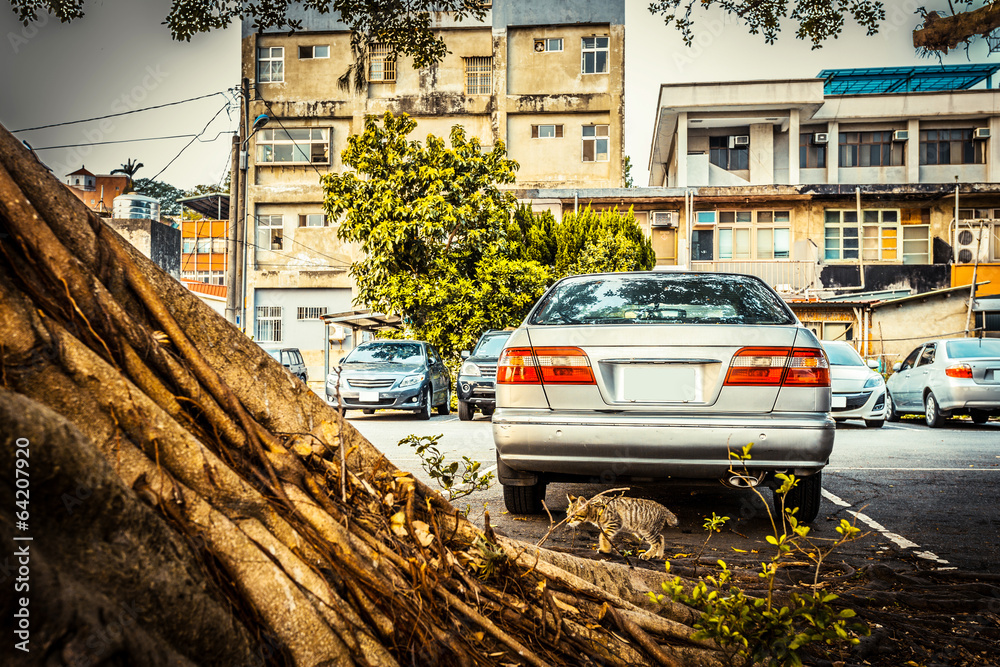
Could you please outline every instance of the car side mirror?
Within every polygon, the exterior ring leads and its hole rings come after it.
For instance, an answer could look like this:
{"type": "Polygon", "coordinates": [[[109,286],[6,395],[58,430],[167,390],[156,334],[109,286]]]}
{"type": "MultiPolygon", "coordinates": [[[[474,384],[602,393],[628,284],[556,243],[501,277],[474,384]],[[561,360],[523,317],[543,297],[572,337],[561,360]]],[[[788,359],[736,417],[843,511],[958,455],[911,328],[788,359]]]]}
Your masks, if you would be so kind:
{"type": "Polygon", "coordinates": [[[462,350],[464,351],[461,351],[460,355],[462,359],[467,359],[471,356],[471,352],[467,350],[462,350]]]}
{"type": "Polygon", "coordinates": [[[867,361],[867,366],[872,369],[876,369],[880,366],[878,360],[874,359],[870,359],[868,360],[867,361]]]}
{"type": "Polygon", "coordinates": [[[900,371],[902,365],[901,362],[895,362],[892,367],[894,372],[896,372],[900,371]]]}

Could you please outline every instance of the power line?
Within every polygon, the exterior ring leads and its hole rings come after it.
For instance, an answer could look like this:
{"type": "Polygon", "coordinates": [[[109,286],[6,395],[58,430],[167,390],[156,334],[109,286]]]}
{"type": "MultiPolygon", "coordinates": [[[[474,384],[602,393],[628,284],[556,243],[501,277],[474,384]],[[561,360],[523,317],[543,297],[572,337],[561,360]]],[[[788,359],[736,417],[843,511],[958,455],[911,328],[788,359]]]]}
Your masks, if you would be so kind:
{"type": "MultiPolygon", "coordinates": [[[[155,180],[158,177],[177,160],[184,151],[188,148],[203,134],[219,115],[229,107],[228,98],[227,103],[210,119],[201,132],[196,135],[182,148],[174,158],[169,161],[166,166],[157,173],[151,180],[155,180]]],[[[223,133],[221,132],[216,135],[216,139],[223,133]]]]}
{"type": "Polygon", "coordinates": [[[182,135],[177,135],[121,140],[75,144],[34,148],[31,149],[35,151],[92,146],[140,142],[172,139],[196,137],[199,135],[193,134],[184,134],[182,135]]]}
{"type": "MultiPolygon", "coordinates": [[[[273,113],[271,106],[271,102],[263,98],[256,86],[254,89],[257,95],[258,99],[264,103],[269,112],[273,113]]],[[[289,130],[284,126],[279,117],[275,115],[269,116],[274,119],[282,129],[290,136],[289,130]]],[[[311,162],[308,163],[316,172],[321,180],[324,174],[311,162]]],[[[296,147],[300,145],[297,141],[292,140],[292,145],[296,147]]]]}
{"type": "MultiPolygon", "coordinates": [[[[25,132],[69,125],[95,121],[137,113],[177,105],[210,97],[217,95],[221,95],[229,99],[222,90],[213,93],[178,101],[122,112],[92,118],[76,120],[14,130],[13,133],[25,132]]],[[[80,144],[83,145],[93,145],[91,144],[80,144]]]]}

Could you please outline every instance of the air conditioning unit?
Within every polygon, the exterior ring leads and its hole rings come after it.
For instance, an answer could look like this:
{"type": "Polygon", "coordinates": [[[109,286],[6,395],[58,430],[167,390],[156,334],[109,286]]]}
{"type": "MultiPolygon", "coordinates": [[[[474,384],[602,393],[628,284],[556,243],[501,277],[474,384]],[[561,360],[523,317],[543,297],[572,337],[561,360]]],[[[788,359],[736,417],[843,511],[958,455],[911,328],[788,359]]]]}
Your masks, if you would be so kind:
{"type": "Polygon", "coordinates": [[[729,136],[729,148],[744,147],[749,146],[749,135],[738,135],[734,136],[729,136]]]}
{"type": "Polygon", "coordinates": [[[340,325],[331,325],[329,329],[329,340],[335,342],[343,342],[347,336],[347,328],[340,325]]]}
{"type": "Polygon", "coordinates": [[[650,220],[651,227],[658,228],[676,228],[679,215],[677,211],[655,211],[651,213],[650,220]]]}
{"type": "Polygon", "coordinates": [[[829,141],[829,133],[822,132],[820,133],[814,133],[812,136],[812,144],[827,144],[829,141]]]}
{"type": "Polygon", "coordinates": [[[971,264],[976,263],[977,255],[979,264],[989,262],[990,239],[990,228],[986,225],[973,227],[960,227],[954,230],[953,246],[954,260],[956,264],[971,264]]]}
{"type": "Polygon", "coordinates": [[[973,132],[973,139],[988,139],[990,136],[990,129],[986,127],[981,127],[979,128],[975,128],[973,132]]]}
{"type": "Polygon", "coordinates": [[[894,130],[892,140],[895,142],[902,142],[908,140],[908,130],[894,130]]]}

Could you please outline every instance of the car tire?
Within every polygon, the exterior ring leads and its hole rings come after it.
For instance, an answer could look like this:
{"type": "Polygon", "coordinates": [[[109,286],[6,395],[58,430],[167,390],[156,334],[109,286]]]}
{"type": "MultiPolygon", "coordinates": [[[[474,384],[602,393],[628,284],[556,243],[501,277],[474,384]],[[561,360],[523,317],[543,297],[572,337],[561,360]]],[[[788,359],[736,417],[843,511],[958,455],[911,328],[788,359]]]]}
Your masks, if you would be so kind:
{"type": "Polygon", "coordinates": [[[886,421],[893,422],[900,422],[900,414],[896,411],[894,402],[892,399],[891,394],[887,389],[886,396],[887,410],[886,421]]]}
{"type": "Polygon", "coordinates": [[[362,413],[366,415],[374,415],[376,410],[372,409],[364,409],[363,408],[362,413]]]}
{"type": "Polygon", "coordinates": [[[429,387],[425,387],[421,393],[420,407],[416,413],[417,419],[426,421],[430,419],[432,415],[432,408],[431,404],[432,400],[432,396],[429,387]]]}
{"type": "Polygon", "coordinates": [[[544,510],[543,503],[546,492],[546,484],[541,481],[529,486],[523,486],[503,485],[504,501],[507,510],[512,514],[531,515],[542,514],[544,510]]]}
{"type": "Polygon", "coordinates": [[[871,420],[865,418],[864,422],[867,428],[881,428],[884,424],[885,420],[881,419],[871,420]]]}
{"type": "Polygon", "coordinates": [[[978,425],[983,424],[987,422],[989,418],[989,413],[983,410],[974,409],[970,411],[970,417],[973,422],[978,425]]]}
{"type": "Polygon", "coordinates": [[[926,425],[931,428],[938,428],[944,425],[945,419],[941,412],[939,405],[933,392],[928,392],[924,399],[924,413],[926,425]]]}
{"type": "Polygon", "coordinates": [[[458,416],[461,421],[469,421],[473,419],[474,415],[474,410],[467,401],[458,400],[458,416]]]}
{"type": "Polygon", "coordinates": [[[445,401],[441,405],[437,406],[437,413],[440,415],[449,415],[451,411],[451,392],[450,387],[446,389],[446,394],[445,401]]]}
{"type": "MultiPolygon", "coordinates": [[[[799,508],[795,515],[799,524],[811,523],[818,516],[822,499],[822,471],[806,477],[799,477],[797,485],[785,496],[784,507],[789,508],[799,508]]],[[[776,512],[780,512],[782,507],[781,498],[778,494],[773,493],[773,505],[776,512]]]]}

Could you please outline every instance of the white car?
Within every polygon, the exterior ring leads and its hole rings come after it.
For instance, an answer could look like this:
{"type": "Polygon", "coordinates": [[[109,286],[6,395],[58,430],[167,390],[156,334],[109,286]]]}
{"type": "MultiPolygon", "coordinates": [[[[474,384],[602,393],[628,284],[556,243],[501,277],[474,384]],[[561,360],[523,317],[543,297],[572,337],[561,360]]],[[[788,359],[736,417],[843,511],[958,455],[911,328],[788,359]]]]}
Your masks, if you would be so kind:
{"type": "Polygon", "coordinates": [[[849,419],[862,419],[868,427],[879,428],[883,426],[888,414],[885,383],[882,375],[870,368],[850,343],[838,341],[820,341],[829,358],[832,392],[831,416],[838,421],[849,419]]]}

